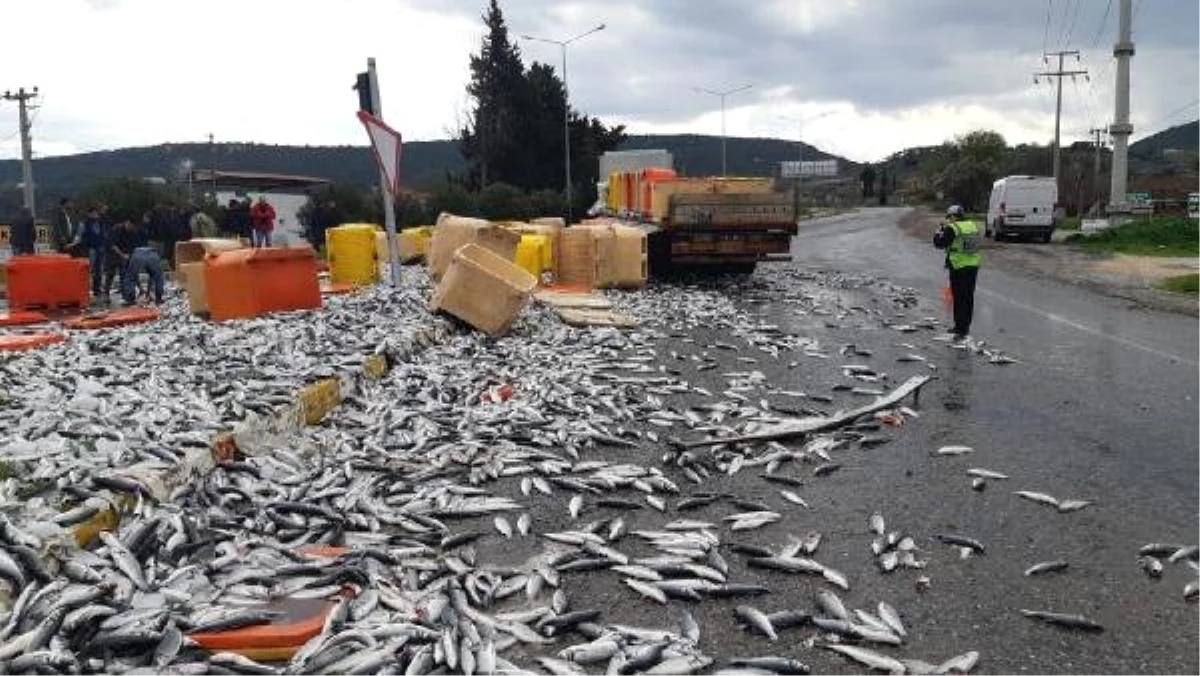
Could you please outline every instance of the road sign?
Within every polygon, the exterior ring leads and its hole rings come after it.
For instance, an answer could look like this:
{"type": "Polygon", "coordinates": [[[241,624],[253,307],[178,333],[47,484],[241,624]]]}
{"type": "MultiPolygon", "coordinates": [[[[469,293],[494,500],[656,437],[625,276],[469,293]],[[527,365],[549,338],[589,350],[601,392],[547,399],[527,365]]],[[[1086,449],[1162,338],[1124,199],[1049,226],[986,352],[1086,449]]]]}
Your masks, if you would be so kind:
{"type": "Polygon", "coordinates": [[[781,161],[781,177],[786,178],[813,176],[822,176],[829,177],[836,176],[838,172],[837,160],[830,159],[815,161],[781,161]]]}

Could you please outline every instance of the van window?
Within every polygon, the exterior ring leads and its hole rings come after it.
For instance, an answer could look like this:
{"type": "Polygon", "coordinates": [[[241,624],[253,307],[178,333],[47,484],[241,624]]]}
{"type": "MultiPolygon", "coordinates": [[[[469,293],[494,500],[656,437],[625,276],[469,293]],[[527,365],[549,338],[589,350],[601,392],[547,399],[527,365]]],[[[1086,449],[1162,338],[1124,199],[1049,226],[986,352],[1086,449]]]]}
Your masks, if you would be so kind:
{"type": "Polygon", "coordinates": [[[1053,201],[1050,186],[1027,183],[1010,183],[1007,187],[1006,201],[1009,206],[1049,206],[1053,201]]]}

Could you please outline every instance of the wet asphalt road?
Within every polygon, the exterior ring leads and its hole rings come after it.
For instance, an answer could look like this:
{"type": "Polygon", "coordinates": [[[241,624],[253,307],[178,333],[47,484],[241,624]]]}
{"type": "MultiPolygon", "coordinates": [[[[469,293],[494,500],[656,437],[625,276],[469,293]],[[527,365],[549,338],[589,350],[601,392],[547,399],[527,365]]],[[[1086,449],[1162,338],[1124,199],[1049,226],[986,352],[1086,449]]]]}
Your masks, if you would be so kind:
{"type": "MultiPolygon", "coordinates": [[[[742,343],[736,353],[712,348],[717,341],[731,342],[727,330],[700,328],[657,342],[658,362],[721,398],[727,372],[761,370],[770,386],[749,397],[779,406],[830,411],[870,401],[832,388],[836,384],[864,385],[840,376],[839,364],[864,362],[889,375],[881,387],[892,387],[914,374],[934,374],[915,407],[921,415],[898,429],[882,428],[894,440],[871,448],[855,444],[833,455],[843,468],[825,477],[813,477],[812,464],[788,463],[779,472],[803,481],[796,490],[813,509],[789,505],[756,466],[694,486],[677,469],[663,468],[684,490],[726,492],[767,502],[785,518],[762,529],[736,534],[721,526],[722,543],[745,542],[777,548],[814,529],[825,537],[814,558],[846,574],[851,590],[843,593],[818,578],[749,569],[738,554],[721,549],[730,566],[729,581],[765,585],[772,593],[752,599],[711,599],[660,606],[637,596],[608,571],[565,574],[563,583],[574,608],[602,608],[605,621],[676,630],[679,607],[688,607],[702,629],[701,647],[719,669],[738,656],[779,655],[799,659],[818,673],[863,673],[869,669],[811,645],[818,632],[811,627],[784,630],[776,643],[738,629],[732,608],[746,602],[767,612],[815,609],[814,594],[823,588],[838,592],[849,607],[873,610],[881,599],[898,608],[911,636],[904,646],[875,648],[896,658],[917,658],[934,664],[972,649],[981,652],[978,673],[1197,673],[1197,605],[1183,600],[1183,586],[1198,574],[1184,563],[1169,564],[1162,580],[1151,580],[1137,567],[1138,547],[1153,541],[1193,544],[1197,541],[1196,327],[1194,319],[1142,312],[1085,291],[987,269],[981,278],[974,334],[1021,362],[1002,366],[939,342],[933,329],[901,334],[881,324],[947,316],[940,304],[940,254],[894,227],[904,209],[876,209],[805,224],[795,242],[795,263],[761,268],[750,285],[730,295],[750,316],[817,341],[827,360],[789,353],[770,358],[742,343]],[[878,510],[889,528],[914,536],[928,567],[883,574],[874,564],[867,518],[878,510]],[[1041,624],[1019,615],[1020,608],[1082,614],[1106,626],[1097,635],[1041,624]],[[1017,489],[1095,501],[1083,511],[1063,514],[1012,495],[1017,489]],[[974,536],[987,546],[986,555],[967,558],[932,537],[938,532],[974,536]],[[1028,579],[1021,572],[1036,562],[1062,558],[1071,564],[1066,572],[1028,579]],[[965,470],[985,467],[1011,476],[974,492],[965,470]],[[769,394],[770,387],[832,396],[833,404],[769,394]],[[930,452],[946,444],[966,444],[977,450],[966,457],[935,457],[930,452]],[[918,307],[903,308],[888,281],[915,290],[918,307]],[[799,310],[791,295],[817,297],[830,314],[799,310]],[[720,358],[720,368],[700,372],[688,357],[702,352],[720,358]],[[872,351],[869,357],[841,356],[838,349],[849,342],[872,351]],[[920,362],[897,363],[894,358],[909,351],[925,355],[936,371],[920,362]],[[917,590],[916,579],[924,574],[931,581],[928,591],[917,590]],[[666,359],[673,349],[686,359],[666,359]]],[[[626,513],[594,508],[589,497],[578,522],[568,519],[566,492],[521,498],[534,516],[534,532],[567,529],[597,519],[624,515],[632,529],[657,528],[676,517],[718,521],[739,509],[726,502],[690,512],[643,510],[626,513]]],[[[516,565],[545,551],[547,541],[531,537],[507,541],[489,536],[478,543],[480,559],[516,565]]],[[[665,443],[633,449],[602,448],[586,455],[659,467],[665,443]]],[[[631,535],[615,545],[632,556],[655,553],[631,535]]],[[[713,399],[692,395],[669,398],[668,405],[681,408],[713,399]]],[[[698,439],[696,431],[676,429],[659,434],[698,439]]],[[[504,480],[496,493],[516,493],[516,480],[504,480]]],[[[473,525],[489,531],[489,519],[473,525]]]]}
{"type": "MultiPolygon", "coordinates": [[[[976,300],[974,335],[1022,361],[1000,369],[955,351],[923,394],[923,417],[889,447],[891,470],[877,467],[876,499],[867,501],[910,527],[958,528],[991,545],[986,559],[949,563],[930,573],[934,587],[917,605],[936,624],[921,633],[937,643],[977,648],[986,655],[983,670],[1004,672],[1189,673],[1197,672],[1197,606],[1182,601],[1182,586],[1197,575],[1188,567],[1170,567],[1161,581],[1151,581],[1137,568],[1137,548],[1148,541],[1197,541],[1197,325],[1194,318],[1146,311],[1085,290],[987,267],[986,259],[976,300]],[[1015,614],[1018,607],[1051,609],[1086,614],[1109,628],[1103,635],[1082,635],[1037,625],[1015,614]],[[1063,515],[1012,496],[1013,490],[1037,490],[1057,496],[1096,500],[1094,507],[1063,515]],[[1011,474],[1012,481],[991,483],[982,494],[970,491],[960,471],[967,466],[983,466],[1011,474]],[[1063,557],[1072,564],[1066,574],[1030,580],[1019,573],[1028,563],[1063,557]],[[966,459],[928,459],[927,450],[946,443],[964,443],[978,450],[966,459]]],[[[871,209],[803,225],[793,247],[797,266],[874,274],[918,290],[935,315],[948,318],[937,299],[945,282],[940,252],[894,227],[904,209],[871,209]]]]}

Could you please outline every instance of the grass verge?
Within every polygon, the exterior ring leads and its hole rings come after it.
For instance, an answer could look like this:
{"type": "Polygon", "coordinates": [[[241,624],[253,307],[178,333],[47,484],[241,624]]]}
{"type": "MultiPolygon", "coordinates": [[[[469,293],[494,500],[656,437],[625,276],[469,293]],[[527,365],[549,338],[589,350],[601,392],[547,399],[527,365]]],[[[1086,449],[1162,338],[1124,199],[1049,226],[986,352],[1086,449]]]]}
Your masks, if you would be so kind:
{"type": "Polygon", "coordinates": [[[1169,277],[1160,281],[1156,286],[1161,289],[1173,292],[1195,296],[1200,296],[1200,274],[1194,273],[1184,275],[1169,277]]]}
{"type": "Polygon", "coordinates": [[[1175,217],[1161,217],[1138,220],[1074,240],[1082,249],[1090,253],[1118,253],[1138,255],[1183,257],[1199,255],[1200,251],[1200,229],[1195,220],[1175,217]]]}

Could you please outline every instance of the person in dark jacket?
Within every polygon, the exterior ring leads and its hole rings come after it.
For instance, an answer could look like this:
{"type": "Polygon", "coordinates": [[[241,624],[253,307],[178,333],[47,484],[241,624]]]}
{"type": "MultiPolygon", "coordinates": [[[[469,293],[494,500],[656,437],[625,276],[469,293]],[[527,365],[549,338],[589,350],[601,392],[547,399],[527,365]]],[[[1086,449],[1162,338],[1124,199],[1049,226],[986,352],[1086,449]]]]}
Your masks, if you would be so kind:
{"type": "Polygon", "coordinates": [[[55,214],[52,226],[51,239],[56,252],[66,254],[71,253],[70,245],[74,237],[76,226],[72,203],[69,198],[64,197],[60,201],[60,205],[55,214]]]}
{"type": "MultiPolygon", "coordinates": [[[[127,219],[114,240],[114,248],[119,250],[125,261],[124,273],[122,277],[121,291],[125,306],[133,305],[136,299],[135,292],[140,274],[144,272],[148,275],[156,304],[163,303],[164,287],[164,278],[161,261],[157,251],[150,245],[149,232],[127,219]]],[[[144,217],[143,222],[149,220],[144,217]]]]}
{"type": "Polygon", "coordinates": [[[107,243],[107,235],[98,207],[91,207],[88,211],[86,216],[80,224],[71,246],[86,252],[89,262],[93,297],[100,298],[102,293],[102,283],[107,243]]]}
{"type": "Polygon", "coordinates": [[[11,233],[11,246],[13,255],[31,255],[35,253],[35,228],[33,216],[28,207],[22,207],[17,218],[13,221],[11,233]]]}

